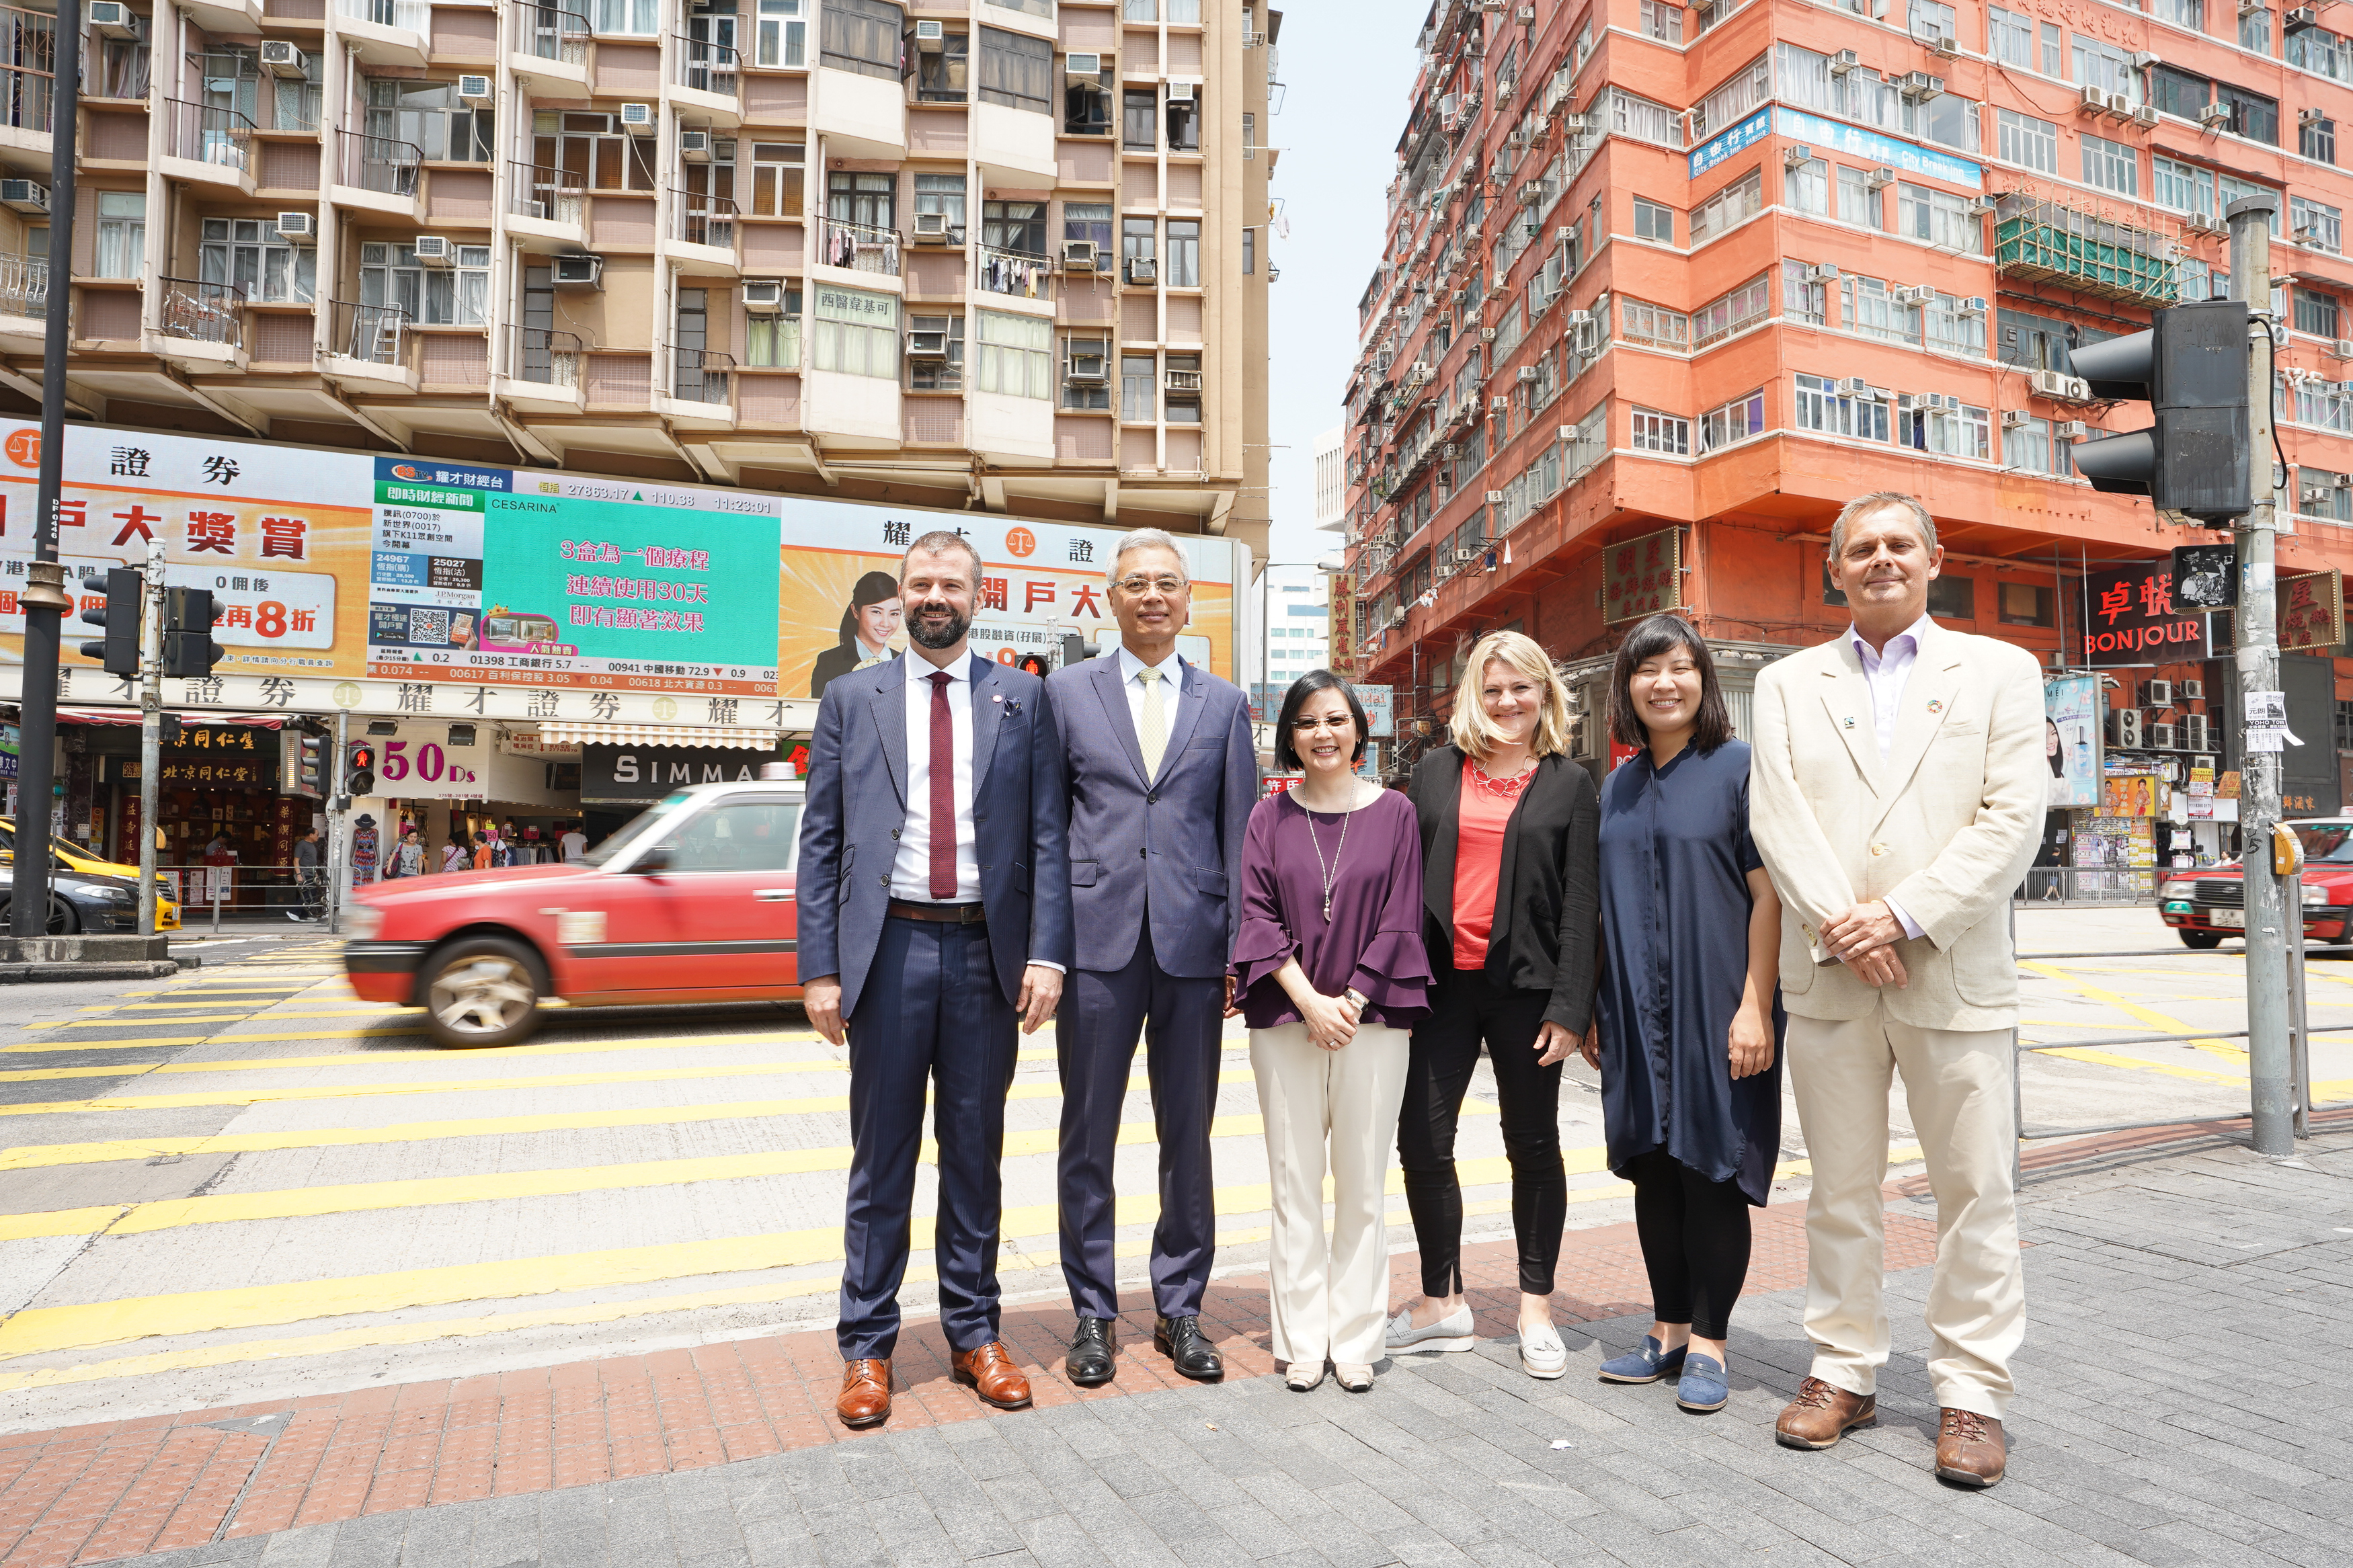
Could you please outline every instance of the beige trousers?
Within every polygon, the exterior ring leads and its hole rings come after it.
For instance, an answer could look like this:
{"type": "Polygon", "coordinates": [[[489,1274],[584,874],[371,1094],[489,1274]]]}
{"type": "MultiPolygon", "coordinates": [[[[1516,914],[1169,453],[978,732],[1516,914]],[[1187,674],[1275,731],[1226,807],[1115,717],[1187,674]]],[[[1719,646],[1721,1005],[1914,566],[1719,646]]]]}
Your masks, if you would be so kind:
{"type": "Polygon", "coordinates": [[[2009,1361],[2025,1334],[2024,1289],[2012,1177],[2014,1143],[2013,1060],[2010,1032],[1926,1029],[1894,1020],[1880,1007],[1863,1018],[1841,1021],[1790,1016],[1787,1035],[1788,1063],[1812,1171],[1807,1221],[1809,1263],[1805,1325],[1815,1349],[1812,1375],[1856,1394],[1872,1394],[1891,1344],[1883,1296],[1883,1184],[1888,1161],[1887,1109],[1892,1072],[1899,1072],[1937,1207],[1938,1245],[1926,1317],[1934,1340],[1927,1368],[1938,1404],[2001,1419],[2014,1391],[2009,1361]]]}
{"type": "Polygon", "coordinates": [[[1270,1255],[1271,1352],[1280,1362],[1374,1363],[1384,1356],[1389,1272],[1385,1227],[1386,1175],[1405,1088],[1409,1036],[1406,1030],[1365,1022],[1343,1048],[1329,1052],[1313,1044],[1303,1023],[1250,1031],[1250,1053],[1268,1147],[1272,1218],[1270,1255]],[[1328,1239],[1323,1225],[1327,1159],[1334,1191],[1335,1224],[1328,1239]]]}

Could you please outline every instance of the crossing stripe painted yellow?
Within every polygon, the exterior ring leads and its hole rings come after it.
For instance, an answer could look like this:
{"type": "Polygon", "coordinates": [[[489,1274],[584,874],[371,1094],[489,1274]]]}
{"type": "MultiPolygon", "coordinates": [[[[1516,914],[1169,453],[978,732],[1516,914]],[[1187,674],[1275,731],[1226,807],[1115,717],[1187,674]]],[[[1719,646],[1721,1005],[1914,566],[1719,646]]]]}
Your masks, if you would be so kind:
{"type": "Polygon", "coordinates": [[[2036,1048],[2036,1054],[2150,1072],[2203,1082],[2224,1084],[2244,1088],[2250,1080],[2244,1076],[2159,1063],[2088,1047],[2043,1046],[2036,1048]]]}
{"type": "Polygon", "coordinates": [[[2240,1067],[2247,1062],[2247,1053],[2242,1047],[2226,1040],[2199,1037],[2195,1028],[2160,1011],[2080,978],[2068,968],[2056,963],[2025,960],[2020,967],[2072,986],[2087,1000],[2107,1005],[2156,1029],[2182,1036],[2185,1043],[2240,1067]]]}
{"type": "MultiPolygon", "coordinates": [[[[399,1051],[273,1058],[269,1058],[140,1063],[0,1071],[0,1083],[124,1075],[137,1071],[146,1075],[199,1075],[286,1068],[308,1068],[438,1060],[439,1052],[403,1050],[399,1051]]],[[[847,1072],[848,1062],[819,1060],[786,1063],[763,1063],[747,1069],[765,1074],[795,1071],[816,1072],[847,1072]]],[[[665,1048],[650,1044],[587,1048],[648,1050],[665,1048]]],[[[675,1045],[734,1045],[740,1042],[686,1042],[675,1045]]],[[[566,1049],[551,1054],[588,1054],[566,1049]]]]}

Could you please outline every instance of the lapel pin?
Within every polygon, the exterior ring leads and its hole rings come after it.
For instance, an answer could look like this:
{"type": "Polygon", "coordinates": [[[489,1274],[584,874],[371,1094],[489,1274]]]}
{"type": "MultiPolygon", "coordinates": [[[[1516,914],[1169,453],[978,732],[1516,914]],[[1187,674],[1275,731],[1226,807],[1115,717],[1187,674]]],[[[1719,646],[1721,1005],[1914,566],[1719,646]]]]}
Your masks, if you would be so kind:
{"type": "Polygon", "coordinates": [[[1851,730],[1855,727],[1855,721],[1852,716],[1844,718],[1843,724],[1845,729],[1851,730]]]}
{"type": "Polygon", "coordinates": [[[1941,712],[1944,705],[1940,700],[1931,700],[1927,704],[1927,710],[1933,713],[1941,712]]]}
{"type": "Polygon", "coordinates": [[[992,700],[1001,704],[1004,700],[1002,694],[992,694],[992,700]]]}

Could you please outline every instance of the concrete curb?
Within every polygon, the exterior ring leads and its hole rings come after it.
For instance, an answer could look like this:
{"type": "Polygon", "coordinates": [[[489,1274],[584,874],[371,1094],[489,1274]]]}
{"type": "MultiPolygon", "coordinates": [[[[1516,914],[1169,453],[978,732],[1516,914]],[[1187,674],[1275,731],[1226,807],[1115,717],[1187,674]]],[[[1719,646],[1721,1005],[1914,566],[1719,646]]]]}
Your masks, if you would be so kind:
{"type": "Polygon", "coordinates": [[[0,984],[101,981],[158,978],[176,974],[185,962],[163,961],[0,963],[0,984]]]}

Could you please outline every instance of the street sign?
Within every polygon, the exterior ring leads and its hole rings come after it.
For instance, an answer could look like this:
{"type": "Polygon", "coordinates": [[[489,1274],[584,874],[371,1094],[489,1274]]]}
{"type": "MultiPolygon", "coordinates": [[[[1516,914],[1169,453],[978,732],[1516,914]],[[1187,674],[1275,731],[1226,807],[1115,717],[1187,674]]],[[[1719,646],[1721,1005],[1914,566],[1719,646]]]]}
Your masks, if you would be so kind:
{"type": "Polygon", "coordinates": [[[2173,567],[2170,559],[2158,559],[2092,574],[2086,580],[2086,608],[2081,662],[2085,667],[2123,666],[2196,660],[2208,657],[2205,615],[2179,607],[2173,598],[2173,567]]]}
{"type": "Polygon", "coordinates": [[[2295,574],[2282,574],[2279,578],[2278,639],[2282,653],[2316,652],[2333,649],[2346,639],[2345,611],[2342,571],[2333,570],[2295,574]]]}
{"type": "Polygon", "coordinates": [[[1605,548],[1604,623],[1613,624],[1682,607],[1681,530],[1669,529],[1605,548]]]}

